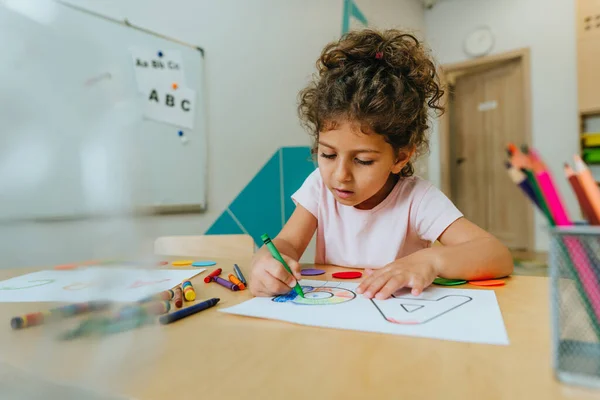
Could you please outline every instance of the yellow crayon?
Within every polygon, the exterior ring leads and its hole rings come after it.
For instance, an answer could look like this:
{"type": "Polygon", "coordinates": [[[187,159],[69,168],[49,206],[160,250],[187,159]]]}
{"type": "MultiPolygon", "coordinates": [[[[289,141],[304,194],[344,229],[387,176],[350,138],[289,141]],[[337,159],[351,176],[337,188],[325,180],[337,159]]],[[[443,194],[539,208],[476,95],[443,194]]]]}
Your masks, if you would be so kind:
{"type": "Polygon", "coordinates": [[[187,280],[182,283],[182,285],[184,297],[186,301],[194,301],[196,297],[196,294],[194,289],[190,281],[188,280],[187,280]]]}

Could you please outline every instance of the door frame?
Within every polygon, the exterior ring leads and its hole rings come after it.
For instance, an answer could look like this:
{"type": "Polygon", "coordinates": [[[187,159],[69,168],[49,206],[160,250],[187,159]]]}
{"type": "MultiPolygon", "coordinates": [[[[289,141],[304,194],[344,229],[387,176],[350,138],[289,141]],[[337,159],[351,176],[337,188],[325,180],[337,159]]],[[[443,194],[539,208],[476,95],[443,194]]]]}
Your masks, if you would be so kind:
{"type": "MultiPolygon", "coordinates": [[[[442,65],[439,69],[440,79],[446,90],[442,99],[444,106],[448,105],[449,99],[448,92],[449,86],[455,83],[457,76],[480,69],[487,69],[506,62],[515,60],[520,62],[523,69],[523,79],[522,86],[524,102],[524,115],[525,133],[524,137],[527,144],[531,144],[532,135],[531,112],[531,81],[530,48],[521,48],[516,50],[456,63],[442,65]]],[[[450,107],[446,107],[446,112],[440,117],[438,130],[439,134],[440,151],[439,156],[441,184],[441,189],[446,195],[451,196],[450,152],[450,107]]],[[[525,245],[527,250],[534,250],[533,212],[531,207],[527,207],[526,219],[527,223],[527,241],[525,245]]]]}

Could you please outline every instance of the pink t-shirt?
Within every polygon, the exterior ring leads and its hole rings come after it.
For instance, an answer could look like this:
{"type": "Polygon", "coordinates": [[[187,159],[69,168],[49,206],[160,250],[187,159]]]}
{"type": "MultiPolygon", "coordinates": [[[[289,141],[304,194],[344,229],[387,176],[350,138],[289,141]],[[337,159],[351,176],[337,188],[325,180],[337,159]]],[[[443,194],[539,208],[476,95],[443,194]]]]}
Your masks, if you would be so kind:
{"type": "Polygon", "coordinates": [[[340,204],[324,184],[317,168],[292,196],[294,202],[301,205],[316,217],[318,221],[315,264],[330,264],[362,268],[380,268],[393,261],[421,249],[431,246],[451,223],[460,218],[462,214],[442,192],[430,183],[418,177],[401,178],[387,197],[373,209],[362,210],[340,204]]]}

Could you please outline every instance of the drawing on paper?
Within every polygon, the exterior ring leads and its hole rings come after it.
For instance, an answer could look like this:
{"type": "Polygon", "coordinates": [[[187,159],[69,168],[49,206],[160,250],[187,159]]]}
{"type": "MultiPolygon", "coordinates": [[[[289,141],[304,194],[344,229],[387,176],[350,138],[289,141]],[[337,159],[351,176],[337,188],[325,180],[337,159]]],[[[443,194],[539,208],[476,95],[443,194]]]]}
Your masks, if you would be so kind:
{"type": "Polygon", "coordinates": [[[472,297],[461,295],[447,295],[434,299],[423,299],[414,297],[393,295],[392,297],[398,301],[391,300],[381,301],[371,299],[372,303],[386,321],[396,324],[411,325],[423,324],[452,311],[471,301],[472,297]]]}
{"type": "Polygon", "coordinates": [[[284,295],[277,296],[272,299],[273,302],[282,303],[291,302],[295,304],[306,305],[331,305],[343,303],[353,300],[356,296],[355,292],[350,290],[333,286],[322,286],[318,287],[310,286],[302,286],[305,297],[303,298],[299,296],[293,291],[290,292],[284,295]]]}
{"type": "Polygon", "coordinates": [[[0,302],[35,302],[39,301],[78,302],[106,300],[121,301],[137,301],[147,296],[173,287],[179,283],[192,277],[204,271],[206,269],[156,269],[128,268],[124,266],[109,268],[93,266],[64,271],[58,270],[45,270],[19,276],[0,282],[0,302]]]}
{"type": "MultiPolygon", "coordinates": [[[[395,324],[412,325],[423,324],[450,312],[472,300],[470,296],[458,295],[448,295],[435,299],[425,299],[402,295],[392,295],[392,298],[385,301],[370,299],[371,303],[385,321],[395,324]]],[[[355,299],[357,295],[354,291],[336,286],[331,282],[327,282],[322,286],[302,286],[305,296],[304,298],[297,295],[293,290],[286,294],[273,297],[272,301],[278,303],[291,303],[301,305],[331,305],[344,303],[355,299]]]]}
{"type": "Polygon", "coordinates": [[[413,336],[465,342],[507,345],[509,342],[502,316],[494,291],[465,289],[429,287],[419,296],[410,296],[410,290],[399,291],[390,299],[385,300],[369,299],[356,295],[357,283],[349,282],[330,282],[303,279],[300,283],[305,291],[305,298],[300,298],[293,292],[272,298],[258,297],[219,311],[232,314],[271,319],[306,325],[330,328],[413,336]],[[318,306],[338,304],[334,307],[320,307],[318,306]],[[302,305],[314,305],[315,307],[302,307],[302,305]]]}

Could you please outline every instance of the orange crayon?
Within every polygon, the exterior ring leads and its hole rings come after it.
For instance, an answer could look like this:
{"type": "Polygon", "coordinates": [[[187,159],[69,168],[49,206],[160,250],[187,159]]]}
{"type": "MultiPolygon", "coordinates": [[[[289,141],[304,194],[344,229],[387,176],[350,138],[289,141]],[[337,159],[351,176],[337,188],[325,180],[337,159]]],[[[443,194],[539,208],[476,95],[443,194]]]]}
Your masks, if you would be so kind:
{"type": "Polygon", "coordinates": [[[231,282],[237,286],[240,290],[244,290],[245,289],[245,285],[233,274],[229,274],[228,277],[230,281],[231,282]]]}

